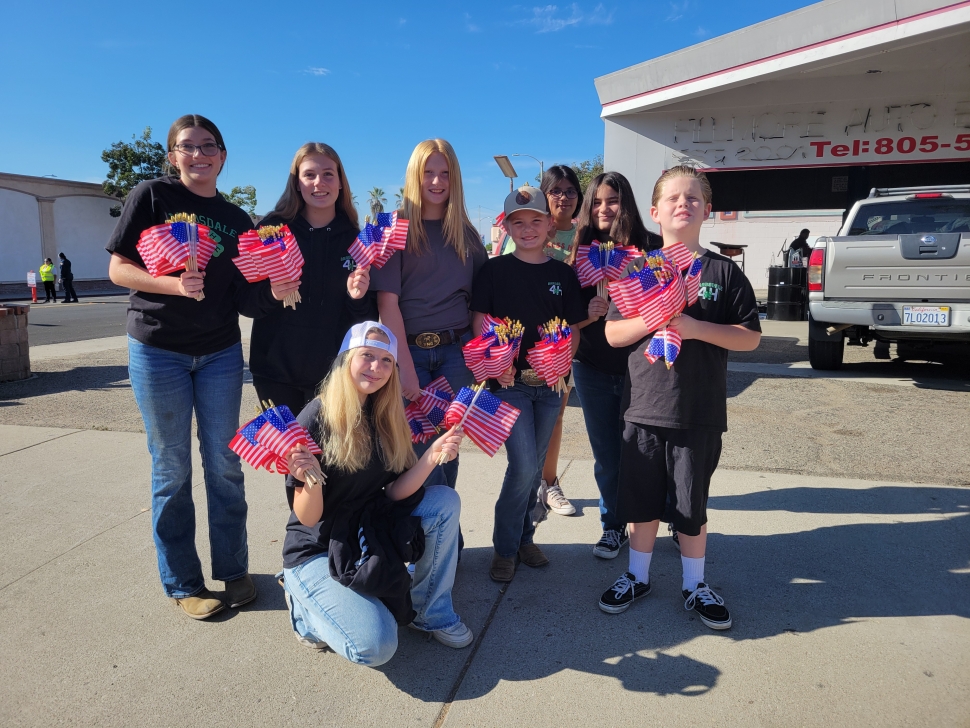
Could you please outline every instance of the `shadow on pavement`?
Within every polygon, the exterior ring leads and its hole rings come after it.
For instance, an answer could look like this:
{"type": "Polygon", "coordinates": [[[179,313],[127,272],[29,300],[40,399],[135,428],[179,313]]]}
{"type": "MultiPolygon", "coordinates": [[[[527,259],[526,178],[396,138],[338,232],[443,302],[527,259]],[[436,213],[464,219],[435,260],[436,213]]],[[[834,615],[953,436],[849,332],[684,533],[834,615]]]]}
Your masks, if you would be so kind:
{"type": "Polygon", "coordinates": [[[130,389],[128,378],[128,370],[126,366],[109,365],[105,366],[81,366],[63,371],[50,372],[38,371],[32,379],[0,384],[0,401],[24,399],[65,392],[78,392],[101,389],[130,389]]]}

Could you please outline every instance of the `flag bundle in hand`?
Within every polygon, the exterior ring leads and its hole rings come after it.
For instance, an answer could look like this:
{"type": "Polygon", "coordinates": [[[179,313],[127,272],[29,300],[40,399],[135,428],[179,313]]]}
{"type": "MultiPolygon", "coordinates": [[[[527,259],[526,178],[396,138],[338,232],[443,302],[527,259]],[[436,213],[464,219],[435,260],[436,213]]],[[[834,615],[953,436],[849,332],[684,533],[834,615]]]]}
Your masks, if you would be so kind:
{"type": "Polygon", "coordinates": [[[447,410],[451,403],[454,396],[454,392],[444,376],[440,376],[421,390],[422,396],[418,401],[409,403],[405,408],[413,443],[423,443],[439,432],[443,425],[447,410]]]}
{"type": "Polygon", "coordinates": [[[526,355],[527,360],[534,370],[552,389],[561,394],[566,390],[565,378],[570,371],[572,360],[571,330],[567,323],[556,317],[543,326],[538,327],[541,338],[537,343],[526,355]]]}
{"type": "MultiPolygon", "coordinates": [[[[246,462],[256,469],[262,468],[282,474],[290,474],[285,456],[297,445],[304,445],[310,453],[316,455],[322,454],[321,449],[301,424],[295,419],[287,406],[275,406],[271,405],[239,429],[229,444],[230,449],[237,454],[246,462]]],[[[324,478],[320,470],[307,472],[307,488],[323,482],[324,478]]]]}
{"type": "MultiPolygon", "coordinates": [[[[298,243],[287,225],[280,226],[262,226],[239,235],[238,240],[239,256],[232,259],[249,283],[268,279],[274,282],[296,281],[300,279],[304,262],[298,243]]],[[[284,305],[295,309],[296,303],[302,300],[297,290],[285,296],[284,305]]]]}
{"type": "Polygon", "coordinates": [[[398,211],[390,213],[377,213],[374,225],[366,220],[364,227],[348,250],[358,267],[371,266],[377,269],[382,268],[396,251],[405,250],[409,221],[398,217],[398,211]]]}
{"type": "Polygon", "coordinates": [[[626,277],[610,284],[610,292],[621,314],[627,318],[641,316],[648,328],[656,331],[645,352],[645,357],[652,363],[663,357],[668,368],[672,366],[680,351],[682,340],[679,334],[665,325],[698,299],[702,261],[692,253],[681,243],[647,253],[645,268],[639,271],[633,271],[626,277]]]}
{"type": "Polygon", "coordinates": [[[477,382],[482,382],[489,378],[497,378],[509,370],[518,356],[524,329],[521,323],[508,318],[500,319],[486,314],[483,322],[481,334],[467,343],[463,348],[463,354],[466,365],[472,372],[477,382]]]}
{"type": "Polygon", "coordinates": [[[491,458],[508,438],[520,411],[484,389],[485,383],[483,382],[472,388],[462,388],[448,408],[445,419],[445,425],[449,428],[459,424],[471,440],[491,458]]]}
{"type": "MultiPolygon", "coordinates": [[[[210,237],[208,227],[197,223],[195,214],[179,213],[172,216],[164,223],[147,229],[141,233],[136,248],[150,274],[156,278],[181,270],[195,272],[204,270],[216,248],[216,244],[210,237]]],[[[205,297],[201,291],[195,298],[200,301],[205,297]]]]}
{"type": "Polygon", "coordinates": [[[634,246],[628,246],[618,245],[611,240],[602,243],[594,242],[589,245],[578,245],[574,267],[582,287],[597,286],[597,295],[607,299],[608,293],[607,286],[610,281],[615,281],[622,277],[627,265],[640,255],[640,251],[634,246]]]}

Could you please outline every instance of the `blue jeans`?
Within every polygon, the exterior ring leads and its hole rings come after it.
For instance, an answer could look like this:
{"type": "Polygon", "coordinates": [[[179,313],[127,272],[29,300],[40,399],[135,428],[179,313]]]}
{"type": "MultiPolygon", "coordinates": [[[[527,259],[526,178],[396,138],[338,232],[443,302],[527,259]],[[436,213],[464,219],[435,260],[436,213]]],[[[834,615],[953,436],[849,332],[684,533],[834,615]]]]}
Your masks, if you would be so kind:
{"type": "MultiPolygon", "coordinates": [[[[462,337],[461,342],[436,347],[432,349],[426,349],[413,345],[409,345],[409,351],[417,373],[420,385],[423,389],[433,380],[443,375],[456,393],[463,387],[474,384],[474,377],[465,365],[461,346],[471,338],[471,332],[462,337]]],[[[452,488],[456,488],[459,458],[455,458],[444,465],[436,467],[425,482],[426,486],[436,483],[445,483],[452,488]]],[[[419,457],[431,446],[432,441],[414,445],[414,450],[419,457]]]]}
{"type": "MultiPolygon", "coordinates": [[[[322,641],[351,662],[369,666],[384,665],[394,654],[398,645],[397,624],[390,612],[379,599],[361,595],[333,580],[330,576],[327,553],[323,553],[293,568],[284,570],[284,587],[290,596],[290,613],[292,628],[299,636],[318,642],[322,641]]],[[[428,487],[425,496],[411,514],[420,517],[425,535],[425,553],[415,565],[411,594],[413,607],[418,614],[412,623],[421,630],[430,631],[449,628],[461,622],[453,607],[451,594],[457,565],[460,499],[454,489],[439,485],[428,487]]]]}
{"type": "Polygon", "coordinates": [[[572,368],[574,388],[580,399],[589,440],[594,457],[594,475],[600,494],[601,523],[604,530],[609,529],[621,531],[627,526],[616,517],[619,466],[623,427],[621,405],[624,377],[607,374],[574,359],[572,368]]]}
{"type": "Polygon", "coordinates": [[[152,461],[152,519],[160,576],[167,597],[182,598],[197,594],[206,587],[195,543],[195,509],[192,496],[191,440],[192,414],[196,414],[207,499],[212,579],[228,582],[248,573],[247,512],[240,458],[227,447],[238,427],[243,377],[243,361],[241,343],[213,354],[195,357],[145,345],[129,337],[129,374],[133,392],[144,422],[152,461]]]}
{"type": "Polygon", "coordinates": [[[536,499],[549,442],[559,413],[561,396],[546,386],[532,386],[517,382],[507,389],[500,389],[495,393],[498,398],[519,409],[520,413],[505,444],[508,461],[505,477],[495,507],[495,519],[493,531],[493,547],[501,557],[511,558],[516,555],[520,546],[532,543],[535,530],[531,515],[536,499]]]}

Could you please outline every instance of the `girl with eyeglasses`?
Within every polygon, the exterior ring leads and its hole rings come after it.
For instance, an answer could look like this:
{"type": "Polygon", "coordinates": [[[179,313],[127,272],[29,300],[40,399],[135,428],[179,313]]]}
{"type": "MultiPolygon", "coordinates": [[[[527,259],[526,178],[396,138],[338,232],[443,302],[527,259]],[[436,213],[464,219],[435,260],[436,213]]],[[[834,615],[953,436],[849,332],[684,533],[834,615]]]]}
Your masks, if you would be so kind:
{"type": "Polygon", "coordinates": [[[300,147],[294,156],[285,188],[275,208],[259,225],[287,225],[296,239],[304,261],[300,291],[301,301],[294,308],[279,308],[253,323],[250,352],[250,369],[259,399],[285,405],[296,415],[315,396],[317,388],[337,354],[344,332],[353,324],[377,317],[375,296],[369,292],[369,266],[357,269],[348,249],[359,232],[358,215],[344,168],[336,151],[326,144],[311,142],[300,147]]]}
{"type": "Polygon", "coordinates": [[[228,607],[238,607],[255,599],[256,591],[248,572],[247,512],[240,458],[227,447],[238,428],[243,380],[243,363],[238,313],[256,318],[277,307],[299,284],[248,284],[231,260],[238,255],[237,236],[253,227],[250,217],[217,191],[217,178],[228,156],[221,132],[208,118],[188,114],[174,121],[167,136],[168,162],[175,174],[141,183],[129,194],[107,248],[110,253],[109,276],[112,282],[131,289],[127,323],[130,383],[144,422],[152,464],[152,523],[163,590],[193,619],[206,619],[228,607]],[[216,248],[204,272],[183,271],[153,279],[136,248],[141,233],[179,213],[191,214],[208,227],[216,248]],[[191,437],[193,413],[197,421],[207,500],[212,579],[225,582],[225,597],[221,598],[207,590],[195,544],[195,510],[192,497],[191,437]]]}

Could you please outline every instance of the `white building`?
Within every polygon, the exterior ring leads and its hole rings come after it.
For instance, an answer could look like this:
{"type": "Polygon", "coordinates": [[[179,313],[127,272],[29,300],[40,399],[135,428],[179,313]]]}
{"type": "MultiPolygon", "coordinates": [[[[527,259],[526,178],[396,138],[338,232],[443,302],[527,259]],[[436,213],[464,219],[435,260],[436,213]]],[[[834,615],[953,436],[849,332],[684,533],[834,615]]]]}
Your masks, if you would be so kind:
{"type": "Polygon", "coordinates": [[[648,210],[653,184],[664,169],[686,163],[710,172],[715,214],[705,228],[703,241],[747,244],[745,267],[755,289],[767,288],[765,269],[786,238],[790,240],[805,226],[815,236],[837,232],[843,211],[875,187],[970,183],[970,3],[941,0],[828,0],[596,79],[605,127],[604,165],[629,177],[642,211],[648,210]]]}

